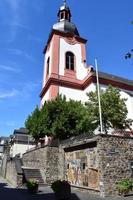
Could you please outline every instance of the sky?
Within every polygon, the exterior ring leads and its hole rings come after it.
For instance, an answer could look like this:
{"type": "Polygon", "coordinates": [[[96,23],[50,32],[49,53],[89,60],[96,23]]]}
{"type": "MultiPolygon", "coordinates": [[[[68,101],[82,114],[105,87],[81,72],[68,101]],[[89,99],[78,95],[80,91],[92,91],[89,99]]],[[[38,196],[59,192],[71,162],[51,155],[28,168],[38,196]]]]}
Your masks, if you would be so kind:
{"type": "MultiPolygon", "coordinates": [[[[53,24],[57,22],[57,13],[59,8],[64,0],[0,0],[0,136],[8,136],[13,133],[14,130],[24,126],[24,123],[27,117],[35,108],[35,106],[40,104],[40,99],[39,95],[41,90],[42,81],[43,63],[44,56],[43,51],[53,24]]],[[[81,37],[82,37],[88,40],[86,48],[87,54],[87,63],[94,66],[94,59],[97,58],[99,70],[105,72],[133,80],[133,59],[125,60],[124,56],[129,50],[133,48],[133,25],[130,24],[133,19],[133,0],[66,0],[72,14],[72,22],[76,25],[81,37]]]]}

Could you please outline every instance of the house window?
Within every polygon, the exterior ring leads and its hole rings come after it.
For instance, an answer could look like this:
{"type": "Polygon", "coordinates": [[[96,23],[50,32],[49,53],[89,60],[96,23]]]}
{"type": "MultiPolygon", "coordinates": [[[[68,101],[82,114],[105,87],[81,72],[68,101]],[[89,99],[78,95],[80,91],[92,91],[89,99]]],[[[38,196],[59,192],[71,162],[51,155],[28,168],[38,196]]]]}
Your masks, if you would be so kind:
{"type": "Polygon", "coordinates": [[[71,52],[67,52],[66,55],[66,69],[73,70],[74,70],[74,54],[71,52]]]}
{"type": "Polygon", "coordinates": [[[49,75],[49,68],[50,58],[48,58],[47,61],[47,75],[49,75]]]}

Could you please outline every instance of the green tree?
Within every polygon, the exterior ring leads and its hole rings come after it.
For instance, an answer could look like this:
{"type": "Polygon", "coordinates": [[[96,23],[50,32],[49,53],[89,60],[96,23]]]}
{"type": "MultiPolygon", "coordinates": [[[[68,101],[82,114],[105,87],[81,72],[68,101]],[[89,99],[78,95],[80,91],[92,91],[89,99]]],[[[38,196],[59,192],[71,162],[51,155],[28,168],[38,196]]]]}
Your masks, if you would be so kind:
{"type": "MultiPolygon", "coordinates": [[[[126,101],[126,99],[122,98],[118,89],[113,87],[110,85],[105,91],[103,90],[100,91],[101,103],[102,117],[103,129],[106,134],[110,128],[118,129],[122,129],[129,128],[132,122],[132,120],[128,119],[127,118],[128,111],[125,103],[126,101]]],[[[99,113],[98,102],[97,91],[93,92],[90,92],[88,95],[89,99],[86,105],[89,114],[93,120],[92,120],[95,127],[95,128],[99,127],[100,122],[99,121],[99,113]]]]}
{"type": "Polygon", "coordinates": [[[37,107],[34,112],[29,116],[28,117],[25,124],[29,131],[32,135],[35,138],[44,137],[42,136],[49,135],[55,137],[53,138],[65,139],[70,137],[73,136],[85,133],[90,134],[92,134],[93,130],[93,127],[91,122],[91,118],[87,117],[88,113],[84,105],[81,104],[81,102],[72,100],[66,102],[66,98],[61,96],[56,96],[58,97],[54,100],[46,102],[40,111],[37,107]]]}
{"type": "Polygon", "coordinates": [[[34,138],[37,142],[41,135],[41,130],[40,115],[40,111],[38,107],[38,105],[33,112],[32,111],[31,115],[29,115],[25,122],[25,127],[29,130],[29,134],[32,135],[33,139],[34,138]]]}

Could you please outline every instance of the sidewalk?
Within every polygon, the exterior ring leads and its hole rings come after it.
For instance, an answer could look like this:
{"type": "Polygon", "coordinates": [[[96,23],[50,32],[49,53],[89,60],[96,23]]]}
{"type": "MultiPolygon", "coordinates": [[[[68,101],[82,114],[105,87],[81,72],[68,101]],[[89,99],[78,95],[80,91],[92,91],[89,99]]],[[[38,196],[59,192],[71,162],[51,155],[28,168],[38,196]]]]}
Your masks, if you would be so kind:
{"type": "MultiPolygon", "coordinates": [[[[48,187],[40,188],[38,193],[33,195],[29,194],[26,189],[18,189],[13,187],[8,184],[7,185],[7,181],[0,177],[0,199],[3,200],[7,200],[11,199],[16,200],[55,200],[54,194],[51,189],[52,188],[48,187]]],[[[133,200],[133,196],[127,197],[121,197],[111,198],[113,197],[103,199],[98,196],[92,195],[87,192],[82,192],[76,189],[72,189],[72,200],[133,200]]]]}

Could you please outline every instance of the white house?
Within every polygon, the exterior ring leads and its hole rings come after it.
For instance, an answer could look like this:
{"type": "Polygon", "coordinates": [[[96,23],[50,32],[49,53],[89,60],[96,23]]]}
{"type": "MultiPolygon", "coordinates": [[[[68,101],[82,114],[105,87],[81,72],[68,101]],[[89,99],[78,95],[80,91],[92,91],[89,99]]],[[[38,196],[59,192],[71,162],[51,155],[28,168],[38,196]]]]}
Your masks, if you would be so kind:
{"type": "Polygon", "coordinates": [[[26,128],[22,128],[18,129],[14,130],[14,131],[13,135],[10,136],[10,140],[9,142],[11,146],[10,149],[10,157],[15,157],[16,155],[20,155],[21,158],[22,156],[22,154],[26,152],[28,150],[34,147],[35,147],[35,143],[33,139],[28,135],[28,132],[26,128]]]}

